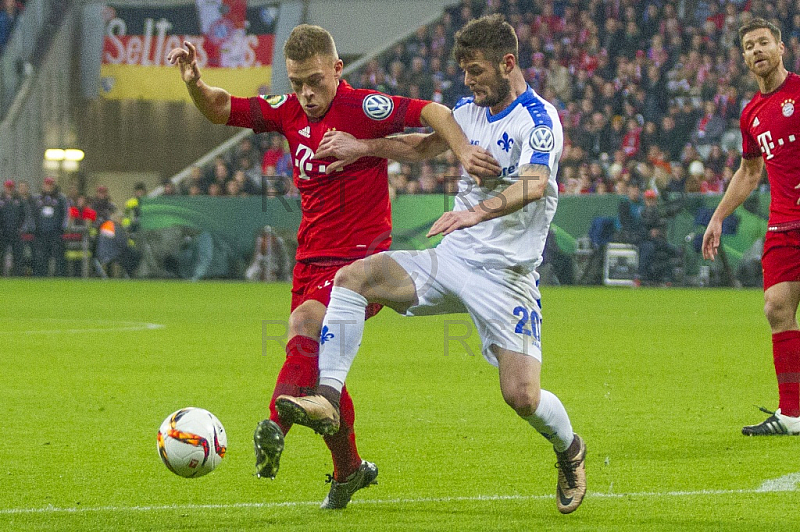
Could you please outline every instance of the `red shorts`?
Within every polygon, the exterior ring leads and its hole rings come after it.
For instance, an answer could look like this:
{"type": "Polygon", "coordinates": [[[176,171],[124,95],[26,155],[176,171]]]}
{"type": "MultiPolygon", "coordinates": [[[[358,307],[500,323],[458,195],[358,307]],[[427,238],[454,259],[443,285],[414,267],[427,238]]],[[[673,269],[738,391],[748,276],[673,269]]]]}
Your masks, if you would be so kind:
{"type": "Polygon", "coordinates": [[[773,285],[783,282],[795,282],[800,281],[800,229],[791,231],[781,232],[768,231],[766,234],[764,248],[762,255],[763,287],[765,291],[773,285]]]}
{"type": "MultiPolygon", "coordinates": [[[[292,312],[305,301],[314,300],[318,301],[327,307],[329,301],[335,275],[340,268],[355,261],[349,260],[318,262],[297,262],[293,271],[293,279],[291,309],[292,312]]],[[[367,319],[377,314],[383,306],[374,302],[367,307],[366,314],[367,319]]]]}

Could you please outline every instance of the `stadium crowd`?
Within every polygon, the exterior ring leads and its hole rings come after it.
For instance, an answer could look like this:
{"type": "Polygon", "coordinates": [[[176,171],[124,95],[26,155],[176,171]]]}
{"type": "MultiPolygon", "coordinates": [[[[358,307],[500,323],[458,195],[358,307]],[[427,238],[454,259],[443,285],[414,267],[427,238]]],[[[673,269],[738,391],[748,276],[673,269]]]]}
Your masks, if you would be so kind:
{"type": "MultiPolygon", "coordinates": [[[[429,99],[452,106],[467,93],[461,73],[450,53],[454,33],[466,20],[493,12],[503,13],[520,36],[520,62],[529,84],[558,108],[565,128],[565,148],[558,180],[562,195],[625,193],[629,182],[636,181],[641,188],[667,192],[722,193],[739,162],[740,138],[738,119],[742,107],[755,93],[756,85],[743,66],[735,30],[753,15],[776,21],[783,29],[787,46],[786,63],[790,71],[800,70],[800,1],[728,0],[615,0],[463,0],[432,25],[419,27],[409,39],[397,44],[348,78],[357,87],[429,99]]],[[[261,192],[261,175],[266,176],[267,194],[296,194],[290,181],[291,161],[279,135],[259,135],[205,171],[198,169],[190,184],[167,193],[238,195],[261,192]]],[[[445,156],[421,165],[393,164],[390,168],[393,194],[447,192],[460,169],[452,156],[445,156]]]]}
{"type": "MultiPolygon", "coordinates": [[[[736,37],[737,27],[752,15],[781,20],[787,37],[787,64],[795,70],[800,59],[800,29],[791,23],[800,19],[800,2],[683,1],[519,0],[478,2],[463,0],[458,7],[448,10],[438,22],[418,29],[410,39],[369,63],[353,80],[357,86],[437,100],[451,106],[465,93],[460,71],[449,55],[454,31],[470,18],[493,12],[502,12],[515,28],[520,38],[520,62],[529,84],[559,109],[565,130],[566,143],[559,178],[561,194],[624,193],[633,179],[644,189],[681,192],[720,193],[738,165],[740,140],[738,119],[741,108],[754,95],[757,86],[744,69],[736,37]]],[[[438,184],[425,184],[428,169],[402,167],[395,177],[396,191],[409,193],[445,190],[451,160],[440,160],[433,170],[438,184]]]]}

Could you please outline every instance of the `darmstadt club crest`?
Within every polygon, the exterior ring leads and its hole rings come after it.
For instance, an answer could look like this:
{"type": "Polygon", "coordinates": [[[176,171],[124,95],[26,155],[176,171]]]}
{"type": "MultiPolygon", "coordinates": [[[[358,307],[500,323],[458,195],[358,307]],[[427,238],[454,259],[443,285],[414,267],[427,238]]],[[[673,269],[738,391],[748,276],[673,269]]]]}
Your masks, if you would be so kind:
{"type": "Polygon", "coordinates": [[[785,117],[789,117],[793,115],[795,109],[794,104],[795,103],[793,99],[786,99],[782,104],[782,113],[785,117]]]}

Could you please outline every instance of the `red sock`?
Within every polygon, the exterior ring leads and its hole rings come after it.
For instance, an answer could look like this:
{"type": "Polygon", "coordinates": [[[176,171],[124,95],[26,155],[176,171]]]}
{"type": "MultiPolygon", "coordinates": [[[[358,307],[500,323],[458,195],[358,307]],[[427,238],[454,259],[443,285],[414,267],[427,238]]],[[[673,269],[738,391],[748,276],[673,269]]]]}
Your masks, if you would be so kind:
{"type": "MultiPolygon", "coordinates": [[[[280,419],[275,406],[275,400],[279,395],[303,396],[313,392],[318,380],[318,363],[319,343],[309,337],[297,335],[289,340],[286,347],[287,357],[280,371],[270,404],[270,419],[278,424],[286,435],[292,425],[280,419]]],[[[340,429],[335,435],[325,437],[325,441],[331,453],[334,467],[334,478],[338,481],[343,481],[361,465],[361,459],[356,448],[354,428],[354,406],[351,398],[345,386],[342,391],[340,402],[340,429]]]]}
{"type": "Polygon", "coordinates": [[[278,424],[286,435],[292,424],[280,420],[275,405],[275,400],[279,395],[302,396],[307,395],[316,385],[318,378],[318,363],[319,343],[309,337],[297,335],[288,340],[286,347],[286,359],[279,373],[270,404],[270,419],[278,424]]]}
{"type": "Polygon", "coordinates": [[[779,391],[779,407],[783,415],[794,417],[800,417],[800,330],[791,330],[772,334],[773,350],[773,356],[779,391]]]}
{"type": "Polygon", "coordinates": [[[358,453],[355,441],[354,422],[355,416],[353,402],[345,386],[340,397],[340,430],[335,434],[324,438],[327,445],[331,452],[334,466],[334,480],[342,482],[360,467],[362,460],[358,453]]]}

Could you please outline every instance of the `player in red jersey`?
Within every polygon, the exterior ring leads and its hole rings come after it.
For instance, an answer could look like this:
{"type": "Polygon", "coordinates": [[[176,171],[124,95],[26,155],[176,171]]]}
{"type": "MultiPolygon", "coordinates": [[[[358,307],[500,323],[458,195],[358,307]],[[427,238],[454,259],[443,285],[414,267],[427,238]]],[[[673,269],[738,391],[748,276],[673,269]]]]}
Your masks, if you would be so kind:
{"type": "MultiPolygon", "coordinates": [[[[478,176],[498,176],[500,168],[488,152],[470,144],[447,107],[431,102],[354,89],[340,78],[343,67],[330,34],[318,26],[300,25],[293,30],[284,47],[287,70],[294,94],[247,98],[233,97],[223,89],[206,85],[201,79],[194,46],[186,41],[186,49],[176,48],[167,55],[170,62],[179,64],[183,79],[195,104],[208,119],[215,123],[250,128],[257,132],[276,131],[287,137],[294,160],[294,182],[301,194],[302,219],[298,235],[297,264],[293,273],[292,301],[286,350],[287,358],[279,374],[270,406],[270,418],[259,423],[254,436],[257,476],[274,477],[278,470],[284,436],[291,425],[280,418],[274,406],[275,398],[281,394],[301,395],[316,386],[320,332],[335,273],[341,267],[363,257],[388,249],[390,244],[391,218],[386,159],[371,157],[342,163],[333,158],[319,159],[314,156],[324,134],[332,130],[345,131],[358,138],[380,138],[408,127],[430,126],[445,138],[466,170],[478,176]]],[[[361,460],[356,448],[353,428],[354,416],[351,398],[342,393],[342,430],[326,439],[334,464],[332,487],[322,506],[329,509],[344,508],[355,491],[374,483],[377,473],[376,465],[361,460]]]]}
{"type": "Polygon", "coordinates": [[[741,112],[740,126],[743,137],[743,154],[740,167],[735,173],[726,192],[711,219],[703,238],[703,256],[708,259],[715,258],[719,246],[723,220],[742,204],[759,183],[765,164],[771,192],[769,221],[762,258],[765,301],[764,310],[772,331],[773,356],[779,391],[779,409],[774,412],[761,408],[770,415],[763,423],[744,427],[741,432],[746,435],[800,435],[800,329],[796,317],[800,296],[800,110],[795,106],[800,100],[800,76],[787,71],[783,63],[784,46],[779,28],[766,20],[755,18],[738,29],[746,65],[756,77],[760,90],[741,112]]]}

